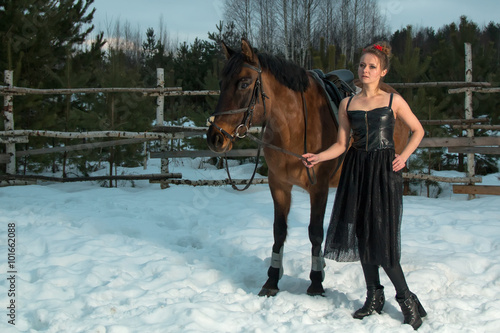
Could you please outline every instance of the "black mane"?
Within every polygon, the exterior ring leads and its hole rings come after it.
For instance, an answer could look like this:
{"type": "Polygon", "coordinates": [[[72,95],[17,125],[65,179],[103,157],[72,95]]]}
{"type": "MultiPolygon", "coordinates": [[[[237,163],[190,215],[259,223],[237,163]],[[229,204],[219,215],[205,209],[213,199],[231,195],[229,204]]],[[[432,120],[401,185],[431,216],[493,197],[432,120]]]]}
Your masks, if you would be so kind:
{"type": "MultiPolygon", "coordinates": [[[[292,62],[275,56],[263,53],[257,55],[261,66],[263,70],[268,70],[280,83],[293,90],[299,92],[304,92],[309,86],[309,79],[306,70],[292,62]]],[[[229,60],[223,70],[222,75],[223,78],[229,78],[238,73],[239,73],[244,62],[244,57],[242,53],[235,53],[229,60]]]]}

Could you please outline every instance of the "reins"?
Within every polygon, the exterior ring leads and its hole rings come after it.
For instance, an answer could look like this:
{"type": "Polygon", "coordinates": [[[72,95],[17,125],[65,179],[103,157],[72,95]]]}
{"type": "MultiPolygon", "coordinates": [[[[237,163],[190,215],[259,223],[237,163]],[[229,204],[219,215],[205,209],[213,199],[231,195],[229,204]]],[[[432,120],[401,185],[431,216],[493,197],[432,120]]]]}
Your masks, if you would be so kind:
{"type": "MultiPolygon", "coordinates": [[[[242,188],[238,188],[235,183],[231,178],[227,159],[227,154],[224,155],[226,169],[229,181],[234,190],[243,191],[249,188],[256,174],[257,169],[260,157],[261,147],[263,146],[285,154],[290,155],[308,163],[307,159],[300,155],[262,140],[265,128],[265,123],[262,127],[261,134],[261,138],[258,138],[248,132],[252,124],[253,112],[260,95],[263,105],[265,118],[266,112],[265,98],[269,98],[265,93],[262,87],[261,68],[244,63],[243,66],[254,70],[258,73],[258,77],[255,82],[251,100],[250,101],[248,107],[214,113],[208,120],[209,123],[232,141],[238,138],[244,138],[246,137],[255,142],[259,145],[257,153],[255,166],[252,175],[246,185],[242,188]],[[237,114],[239,113],[246,113],[241,124],[235,128],[234,135],[227,132],[219,126],[215,124],[215,116],[237,114]],[[240,129],[243,129],[243,133],[240,133],[240,129]]],[[[307,104],[302,91],[301,95],[303,103],[305,129],[304,130],[304,154],[307,153],[307,104]]],[[[312,185],[316,184],[317,180],[314,168],[310,168],[306,167],[309,180],[312,185]],[[313,176],[311,176],[310,169],[312,170],[313,176]]]]}

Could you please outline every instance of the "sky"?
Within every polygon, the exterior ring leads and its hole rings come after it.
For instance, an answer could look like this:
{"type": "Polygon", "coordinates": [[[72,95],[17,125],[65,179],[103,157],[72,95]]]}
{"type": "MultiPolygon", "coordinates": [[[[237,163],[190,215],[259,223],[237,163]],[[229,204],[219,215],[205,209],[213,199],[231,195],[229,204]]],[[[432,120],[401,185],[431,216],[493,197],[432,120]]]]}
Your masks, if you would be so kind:
{"type": "MultiPolygon", "coordinates": [[[[216,26],[223,18],[222,4],[225,0],[146,0],[125,2],[121,0],[95,0],[94,5],[96,12],[94,22],[98,31],[106,31],[106,26],[118,20],[123,23],[128,22],[132,28],[139,27],[140,31],[145,32],[147,28],[151,27],[158,31],[161,17],[171,38],[190,43],[197,37],[201,39],[207,39],[207,33],[216,31],[216,26]]],[[[481,27],[492,21],[500,24],[500,0],[418,0],[379,0],[379,6],[389,20],[389,24],[392,32],[410,25],[417,27],[433,27],[436,31],[446,24],[459,21],[460,16],[465,15],[481,27]]]]}
{"type": "Polygon", "coordinates": [[[460,16],[465,15],[470,20],[476,23],[481,27],[486,25],[490,22],[500,23],[500,0],[428,0],[379,0],[379,4],[382,10],[390,22],[390,26],[393,31],[403,28],[409,25],[416,27],[433,27],[436,31],[444,25],[459,21],[460,16]]]}
{"type": "Polygon", "coordinates": [[[223,15],[222,6],[223,0],[138,0],[124,2],[123,0],[95,0],[93,5],[96,9],[96,13],[94,17],[94,23],[97,30],[107,32],[106,29],[110,22],[114,24],[118,19],[121,23],[128,22],[132,29],[139,27],[141,32],[145,33],[148,28],[154,28],[156,33],[159,31],[160,21],[163,20],[163,24],[172,39],[177,39],[181,42],[186,41],[189,43],[193,42],[196,37],[200,39],[207,39],[208,32],[212,32],[216,31],[216,26],[222,19],[223,15]]]}

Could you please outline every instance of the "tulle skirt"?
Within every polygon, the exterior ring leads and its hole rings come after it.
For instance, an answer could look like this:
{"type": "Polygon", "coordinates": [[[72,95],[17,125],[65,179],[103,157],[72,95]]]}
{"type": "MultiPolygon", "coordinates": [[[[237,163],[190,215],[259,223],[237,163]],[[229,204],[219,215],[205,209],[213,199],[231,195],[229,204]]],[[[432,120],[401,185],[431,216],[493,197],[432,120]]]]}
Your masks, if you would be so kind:
{"type": "Polygon", "coordinates": [[[402,212],[402,196],[403,188],[401,172],[393,172],[391,163],[396,155],[393,148],[370,151],[361,151],[351,147],[346,154],[332,212],[330,224],[327,231],[325,246],[325,258],[331,259],[342,262],[360,260],[362,263],[380,265],[384,267],[391,267],[400,263],[400,232],[402,212]]]}

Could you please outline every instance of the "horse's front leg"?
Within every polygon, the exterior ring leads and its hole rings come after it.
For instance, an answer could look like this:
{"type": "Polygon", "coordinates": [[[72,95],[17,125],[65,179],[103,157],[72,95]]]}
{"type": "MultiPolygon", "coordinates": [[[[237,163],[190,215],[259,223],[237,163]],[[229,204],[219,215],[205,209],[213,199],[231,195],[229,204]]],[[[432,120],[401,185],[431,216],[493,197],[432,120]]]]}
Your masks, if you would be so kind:
{"type": "Polygon", "coordinates": [[[312,262],[310,275],[311,283],[306,293],[313,296],[320,295],[324,295],[325,291],[322,284],[325,276],[324,270],[325,264],[322,251],[322,245],[324,234],[323,224],[327,201],[328,193],[328,184],[318,184],[310,192],[311,211],[309,229],[309,236],[312,246],[312,262]]]}
{"type": "Polygon", "coordinates": [[[272,250],[271,264],[268,270],[268,279],[259,293],[259,296],[274,296],[279,292],[278,283],[283,274],[283,249],[287,234],[287,219],[291,203],[291,194],[292,186],[287,184],[280,184],[273,182],[271,174],[269,177],[269,184],[274,203],[274,221],[273,228],[274,242],[272,250]]]}

